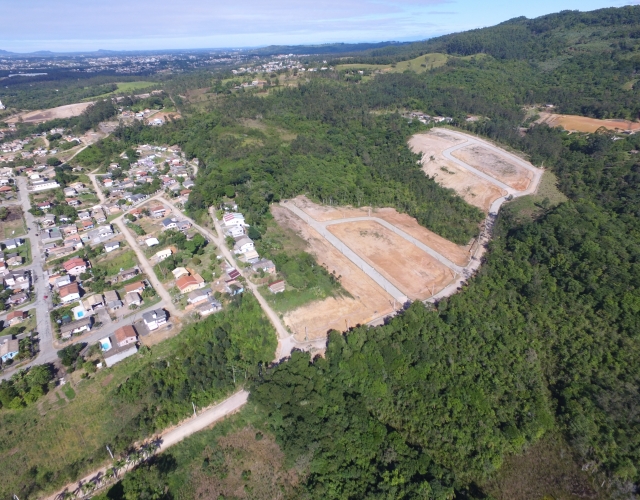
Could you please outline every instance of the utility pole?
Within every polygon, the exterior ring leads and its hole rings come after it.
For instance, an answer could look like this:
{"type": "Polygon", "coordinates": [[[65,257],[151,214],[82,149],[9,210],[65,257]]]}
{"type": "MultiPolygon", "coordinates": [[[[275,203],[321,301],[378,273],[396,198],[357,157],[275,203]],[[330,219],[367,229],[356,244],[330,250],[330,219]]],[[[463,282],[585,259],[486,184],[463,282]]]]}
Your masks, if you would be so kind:
{"type": "Polygon", "coordinates": [[[305,341],[309,340],[308,339],[307,328],[305,325],[305,341]]]}
{"type": "Polygon", "coordinates": [[[197,416],[195,404],[192,402],[193,409],[194,413],[194,417],[196,417],[197,416]]]}
{"type": "Polygon", "coordinates": [[[112,460],[114,459],[114,457],[108,445],[106,445],[106,448],[110,455],[112,460]]]}

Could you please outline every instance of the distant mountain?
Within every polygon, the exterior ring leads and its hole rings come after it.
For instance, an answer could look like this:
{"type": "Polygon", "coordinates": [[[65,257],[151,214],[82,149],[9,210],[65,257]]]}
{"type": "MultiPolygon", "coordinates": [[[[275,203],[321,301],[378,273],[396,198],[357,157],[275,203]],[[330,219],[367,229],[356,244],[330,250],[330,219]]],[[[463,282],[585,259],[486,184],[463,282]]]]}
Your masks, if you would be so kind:
{"type": "Polygon", "coordinates": [[[640,36],[640,5],[617,8],[607,8],[587,12],[573,11],[564,11],[531,19],[520,17],[509,20],[495,26],[446,35],[423,41],[370,49],[358,57],[359,62],[381,63],[386,64],[414,58],[425,53],[436,52],[459,56],[468,56],[476,54],[487,54],[497,59],[506,60],[520,59],[525,60],[542,61],[559,57],[610,52],[615,49],[621,49],[620,44],[629,45],[640,36]]]}
{"type": "Polygon", "coordinates": [[[293,54],[295,55],[308,54],[316,55],[321,54],[340,54],[365,51],[367,50],[378,49],[391,46],[400,46],[409,44],[395,41],[385,41],[387,42],[369,43],[339,43],[315,45],[274,45],[250,50],[251,54],[263,55],[286,54],[293,54]]]}

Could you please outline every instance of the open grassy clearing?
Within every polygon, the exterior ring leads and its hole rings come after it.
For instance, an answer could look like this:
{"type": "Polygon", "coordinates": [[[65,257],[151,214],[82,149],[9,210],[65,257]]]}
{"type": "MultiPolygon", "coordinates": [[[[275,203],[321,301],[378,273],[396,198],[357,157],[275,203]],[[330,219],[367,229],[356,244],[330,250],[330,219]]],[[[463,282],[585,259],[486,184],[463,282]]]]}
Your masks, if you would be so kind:
{"type": "Polygon", "coordinates": [[[120,249],[110,253],[102,255],[95,259],[94,265],[105,270],[108,277],[109,276],[113,276],[119,273],[121,269],[129,269],[135,266],[137,262],[134,251],[130,249],[124,249],[120,249]]]}
{"type": "Polygon", "coordinates": [[[5,220],[0,222],[1,234],[3,239],[7,239],[25,235],[27,231],[20,207],[9,207],[9,212],[5,220]]]}
{"type": "Polygon", "coordinates": [[[104,369],[88,380],[81,380],[79,371],[67,377],[67,384],[54,390],[36,404],[21,410],[3,410],[0,414],[0,468],[4,471],[5,479],[0,487],[0,495],[7,497],[16,492],[21,498],[26,492],[21,489],[27,483],[26,476],[34,473],[38,475],[48,474],[50,478],[47,482],[52,488],[65,483],[81,472],[90,470],[107,461],[109,457],[104,447],[129,421],[135,417],[140,409],[136,406],[120,404],[112,396],[112,392],[118,384],[138,370],[141,364],[149,363],[172,352],[175,347],[170,341],[153,348],[153,357],[144,358],[140,355],[125,360],[112,369],[104,369]]]}
{"type": "Polygon", "coordinates": [[[429,53],[409,60],[387,65],[363,64],[353,63],[355,64],[341,64],[336,66],[336,70],[358,70],[381,71],[395,73],[401,73],[407,70],[411,70],[418,73],[422,73],[428,70],[440,67],[446,64],[450,56],[439,53],[429,53]]]}
{"type": "Polygon", "coordinates": [[[511,214],[515,216],[517,220],[521,221],[534,219],[541,215],[545,210],[555,207],[569,199],[557,188],[557,178],[555,174],[550,171],[545,171],[542,177],[536,193],[532,195],[517,198],[506,205],[511,214]]]}
{"type": "Polygon", "coordinates": [[[573,456],[573,452],[562,436],[557,434],[550,434],[532,446],[521,454],[507,457],[502,465],[482,486],[485,491],[498,500],[559,499],[568,500],[609,498],[606,489],[599,489],[595,479],[582,470],[573,456]]]}
{"type": "Polygon", "coordinates": [[[113,95],[144,89],[154,86],[158,86],[157,82],[141,81],[134,82],[125,82],[115,83],[118,87],[117,90],[107,93],[86,99],[84,101],[88,101],[107,97],[113,95]]]}

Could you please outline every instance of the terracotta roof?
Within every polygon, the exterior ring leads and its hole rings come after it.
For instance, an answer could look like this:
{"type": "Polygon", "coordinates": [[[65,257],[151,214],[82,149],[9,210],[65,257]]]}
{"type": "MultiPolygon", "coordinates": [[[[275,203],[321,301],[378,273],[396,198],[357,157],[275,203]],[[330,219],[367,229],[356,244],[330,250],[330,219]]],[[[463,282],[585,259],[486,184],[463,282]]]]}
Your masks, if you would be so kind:
{"type": "Polygon", "coordinates": [[[132,291],[136,291],[142,288],[143,289],[145,288],[145,284],[141,281],[140,281],[125,286],[125,293],[131,292],[132,291]]]}
{"type": "Polygon", "coordinates": [[[65,286],[64,286],[59,289],[59,294],[61,298],[74,293],[78,293],[79,295],[79,288],[77,283],[74,282],[70,284],[65,286]]]}
{"type": "Polygon", "coordinates": [[[192,276],[182,276],[176,281],[176,285],[181,291],[189,286],[198,284],[198,280],[196,280],[196,278],[192,276]]]}
{"type": "Polygon", "coordinates": [[[62,264],[65,270],[68,271],[76,267],[81,266],[86,266],[85,261],[81,258],[77,257],[73,257],[75,258],[70,259],[62,264]]]}
{"type": "Polygon", "coordinates": [[[7,321],[9,321],[15,318],[21,318],[21,319],[25,318],[26,314],[26,312],[22,311],[11,311],[7,316],[7,321]]]}
{"type": "Polygon", "coordinates": [[[135,329],[130,324],[120,328],[115,331],[114,334],[117,342],[120,343],[131,337],[137,337],[135,329]]]}

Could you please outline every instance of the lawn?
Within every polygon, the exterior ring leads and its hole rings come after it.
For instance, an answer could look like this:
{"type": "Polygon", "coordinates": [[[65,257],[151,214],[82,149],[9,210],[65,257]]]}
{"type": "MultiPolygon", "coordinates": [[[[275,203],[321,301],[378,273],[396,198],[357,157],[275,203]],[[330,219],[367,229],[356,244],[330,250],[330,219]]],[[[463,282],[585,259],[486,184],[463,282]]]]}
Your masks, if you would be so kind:
{"type": "Polygon", "coordinates": [[[130,92],[154,86],[158,86],[158,82],[140,81],[134,82],[127,82],[115,83],[118,87],[116,91],[111,92],[85,99],[84,101],[93,101],[97,99],[104,98],[112,95],[130,92]]]}
{"type": "Polygon", "coordinates": [[[34,330],[36,327],[36,322],[35,309],[31,309],[27,311],[29,315],[27,319],[18,324],[4,329],[1,334],[2,336],[7,335],[18,335],[24,332],[28,332],[34,330]]]}
{"type": "Polygon", "coordinates": [[[112,252],[98,256],[93,264],[94,268],[99,268],[105,271],[107,276],[116,276],[120,271],[120,269],[129,269],[135,266],[137,262],[134,251],[130,249],[122,249],[122,248],[112,252]]]}
{"type": "Polygon", "coordinates": [[[2,230],[3,240],[25,235],[27,231],[25,223],[20,209],[18,208],[12,207],[9,214],[5,220],[0,223],[2,230]]]}
{"type": "Polygon", "coordinates": [[[32,261],[32,256],[31,252],[30,239],[25,239],[23,245],[19,246],[16,250],[18,254],[24,258],[24,262],[21,266],[17,266],[18,268],[23,266],[30,265],[32,261]]]}

